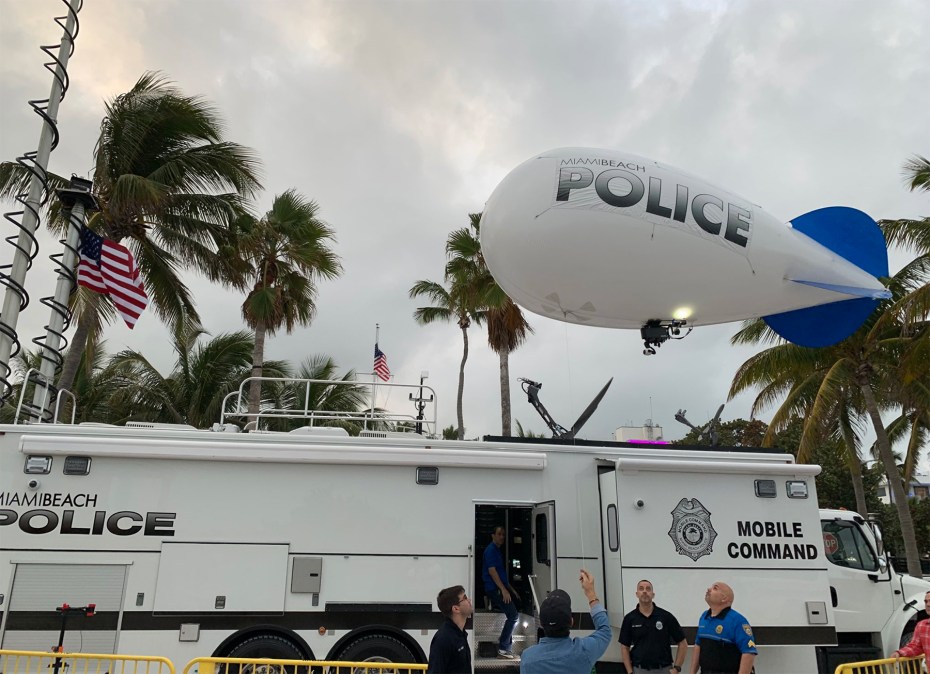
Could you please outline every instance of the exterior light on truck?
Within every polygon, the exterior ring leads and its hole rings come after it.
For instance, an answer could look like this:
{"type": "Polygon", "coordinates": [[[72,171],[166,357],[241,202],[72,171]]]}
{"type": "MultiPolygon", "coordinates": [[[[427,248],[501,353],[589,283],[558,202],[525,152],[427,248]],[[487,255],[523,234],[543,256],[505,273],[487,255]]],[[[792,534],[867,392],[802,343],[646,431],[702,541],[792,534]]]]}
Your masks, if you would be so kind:
{"type": "Polygon", "coordinates": [[[776,498],[777,494],[777,489],[775,480],[763,479],[758,479],[754,481],[755,491],[755,495],[760,498],[776,498]]]}
{"type": "Polygon", "coordinates": [[[52,457],[48,456],[29,456],[26,460],[24,468],[24,474],[49,474],[51,469],[52,461],[52,457]]]}
{"type": "Polygon", "coordinates": [[[90,470],[91,458],[83,456],[67,456],[64,461],[63,472],[66,475],[88,475],[90,470]]]}
{"type": "Polygon", "coordinates": [[[416,468],[416,483],[420,485],[438,485],[439,479],[439,471],[438,467],[429,467],[421,466],[416,468]]]}
{"type": "Polygon", "coordinates": [[[790,480],[786,482],[787,494],[789,498],[808,498],[808,486],[805,481],[795,480],[790,480]]]}

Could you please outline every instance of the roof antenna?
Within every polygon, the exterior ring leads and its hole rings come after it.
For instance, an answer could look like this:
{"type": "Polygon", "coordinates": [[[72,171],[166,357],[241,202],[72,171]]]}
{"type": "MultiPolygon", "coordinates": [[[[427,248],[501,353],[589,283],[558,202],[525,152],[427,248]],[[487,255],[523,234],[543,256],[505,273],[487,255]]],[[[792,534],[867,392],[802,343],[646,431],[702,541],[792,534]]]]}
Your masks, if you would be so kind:
{"type": "Polygon", "coordinates": [[[520,378],[521,387],[528,396],[528,400],[535,408],[552,432],[555,439],[574,439],[582,427],[593,414],[612,383],[613,377],[608,381],[585,409],[570,429],[566,429],[553,419],[539,399],[538,394],[543,384],[524,378],[520,378]]]}
{"type": "Polygon", "coordinates": [[[692,424],[685,416],[686,410],[679,409],[674,416],[675,420],[689,427],[698,433],[699,441],[704,444],[711,447],[715,447],[719,446],[719,437],[717,429],[720,417],[725,405],[721,403],[714,417],[704,425],[699,427],[692,424]]]}

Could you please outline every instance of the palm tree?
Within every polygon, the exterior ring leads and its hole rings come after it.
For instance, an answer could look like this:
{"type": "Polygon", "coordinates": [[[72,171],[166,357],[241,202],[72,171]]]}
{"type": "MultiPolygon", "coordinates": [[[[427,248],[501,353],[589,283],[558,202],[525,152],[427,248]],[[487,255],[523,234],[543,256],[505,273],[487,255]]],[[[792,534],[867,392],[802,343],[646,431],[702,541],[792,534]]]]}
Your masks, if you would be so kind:
{"type": "MultiPolygon", "coordinates": [[[[186,424],[204,428],[219,420],[223,402],[228,394],[237,390],[242,382],[249,376],[253,346],[252,335],[246,331],[223,333],[206,341],[201,340],[207,333],[198,326],[183,322],[174,335],[175,364],[169,375],[163,375],[141,352],[126,349],[113,357],[109,366],[120,373],[124,390],[131,399],[133,412],[131,416],[133,420],[186,424]]],[[[284,362],[266,363],[267,368],[277,376],[287,376],[290,370],[284,362]]]]}
{"type": "Polygon", "coordinates": [[[447,266],[446,277],[449,287],[433,281],[425,280],[417,281],[409,291],[410,298],[425,297],[432,305],[417,308],[414,312],[414,319],[423,326],[438,321],[455,321],[462,333],[463,341],[463,356],[460,364],[457,397],[457,439],[464,439],[463,399],[465,366],[469,352],[468,329],[473,321],[480,325],[485,313],[479,290],[476,286],[474,269],[461,264],[458,269],[450,270],[447,266]]]}
{"type": "MultiPolygon", "coordinates": [[[[819,349],[811,349],[781,342],[750,358],[738,370],[731,385],[730,398],[753,386],[763,387],[754,404],[754,412],[785,395],[785,400],[773,417],[766,440],[771,443],[769,435],[782,429],[793,417],[802,416],[805,420],[800,461],[811,451],[817,437],[830,433],[838,433],[846,442],[854,480],[861,465],[851,431],[855,419],[862,415],[869,420],[876,435],[876,449],[888,479],[901,527],[909,573],[920,578],[921,572],[913,522],[887,431],[881,419],[881,412],[901,403],[875,395],[891,390],[890,381],[903,380],[911,362],[905,356],[914,347],[915,339],[906,334],[907,326],[901,321],[902,285],[895,276],[888,285],[894,296],[883,303],[858,331],[839,344],[819,349]]],[[[773,333],[758,321],[745,327],[731,339],[731,343],[756,343],[776,340],[773,333]]]]}
{"type": "MultiPolygon", "coordinates": [[[[254,350],[252,356],[252,377],[262,377],[266,335],[272,335],[283,327],[288,334],[298,325],[309,325],[316,312],[317,278],[332,279],[338,277],[342,270],[339,258],[328,246],[329,241],[335,239],[333,230],[317,216],[318,206],[314,201],[308,200],[292,189],[275,197],[271,209],[260,220],[244,214],[236,223],[240,257],[249,268],[253,284],[242,306],[242,316],[255,333],[254,350]]],[[[258,413],[261,401],[261,380],[253,379],[250,389],[248,411],[251,416],[258,413]]]]}
{"type": "MultiPolygon", "coordinates": [[[[196,320],[197,315],[191,295],[179,276],[180,269],[194,267],[215,281],[234,282],[241,270],[234,268],[235,256],[216,254],[228,245],[228,222],[244,211],[243,200],[259,189],[258,161],[251,150],[224,140],[222,123],[215,108],[197,96],[186,96],[158,73],[146,72],[130,90],[108,102],[95,149],[94,183],[92,189],[101,209],[89,218],[88,227],[109,239],[127,245],[135,257],[154,311],[164,322],[175,324],[183,314],[196,320]]],[[[89,335],[95,335],[115,314],[109,299],[81,288],[77,294],[75,308],[79,322],[58,381],[59,388],[70,389],[89,335]]],[[[28,184],[30,173],[15,162],[0,163],[0,198],[10,198],[28,184]]],[[[68,227],[57,201],[52,199],[47,210],[49,228],[62,235],[68,227]]],[[[48,173],[49,189],[67,186],[66,178],[48,173]]]]}
{"type": "MultiPolygon", "coordinates": [[[[882,463],[894,500],[904,542],[909,574],[921,576],[913,523],[904,488],[930,433],[930,283],[930,218],[879,221],[888,244],[914,248],[918,255],[887,281],[892,295],[854,335],[835,346],[811,350],[779,343],[748,360],[735,375],[730,396],[752,385],[763,385],[755,404],[768,404],[787,393],[785,401],[776,413],[769,430],[780,427],[793,415],[805,415],[805,428],[802,445],[829,427],[838,430],[846,442],[855,485],[861,491],[861,465],[852,424],[859,415],[868,419],[876,433],[875,452],[882,463]],[[892,441],[909,433],[903,481],[891,448],[892,441]],[[899,408],[900,414],[886,429],[881,418],[881,412],[899,408]]],[[[905,163],[904,172],[910,190],[930,191],[930,161],[917,155],[905,163]]],[[[734,343],[780,342],[759,320],[746,326],[732,339],[734,343]]]]}
{"type": "Polygon", "coordinates": [[[915,155],[905,162],[904,169],[904,175],[910,190],[913,191],[919,190],[924,191],[930,191],[930,160],[920,155],[915,155]]]}
{"type": "MultiPolygon", "coordinates": [[[[894,438],[907,437],[907,452],[904,464],[904,481],[908,484],[918,462],[920,453],[926,446],[930,428],[930,340],[930,325],[928,321],[930,309],[930,216],[920,220],[904,219],[879,221],[889,245],[897,245],[915,251],[917,255],[894,278],[905,298],[897,305],[900,320],[904,323],[906,331],[912,338],[899,369],[900,377],[890,381],[895,389],[894,397],[902,403],[901,415],[889,424],[889,434],[894,438]]],[[[930,160],[916,154],[904,164],[904,176],[910,190],[930,192],[930,160]]]]}
{"type": "Polygon", "coordinates": [[[506,294],[492,277],[482,255],[480,243],[480,225],[481,213],[469,214],[469,226],[452,232],[447,239],[447,252],[450,257],[449,268],[454,272],[458,266],[474,270],[475,281],[486,307],[486,315],[489,347],[499,356],[500,372],[502,435],[508,438],[511,434],[512,422],[509,363],[509,355],[526,341],[527,334],[534,332],[521,310],[506,294]]]}

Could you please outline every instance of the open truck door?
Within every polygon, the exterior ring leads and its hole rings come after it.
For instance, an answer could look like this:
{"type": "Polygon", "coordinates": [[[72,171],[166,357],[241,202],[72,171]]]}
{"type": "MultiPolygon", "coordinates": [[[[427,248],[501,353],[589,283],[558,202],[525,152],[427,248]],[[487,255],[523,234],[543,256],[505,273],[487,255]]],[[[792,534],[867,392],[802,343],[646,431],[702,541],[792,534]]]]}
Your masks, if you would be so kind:
{"type": "Polygon", "coordinates": [[[552,590],[556,588],[557,568],[555,518],[555,504],[553,500],[536,504],[533,508],[531,529],[533,549],[533,566],[531,576],[533,599],[537,616],[541,604],[552,590]]]}

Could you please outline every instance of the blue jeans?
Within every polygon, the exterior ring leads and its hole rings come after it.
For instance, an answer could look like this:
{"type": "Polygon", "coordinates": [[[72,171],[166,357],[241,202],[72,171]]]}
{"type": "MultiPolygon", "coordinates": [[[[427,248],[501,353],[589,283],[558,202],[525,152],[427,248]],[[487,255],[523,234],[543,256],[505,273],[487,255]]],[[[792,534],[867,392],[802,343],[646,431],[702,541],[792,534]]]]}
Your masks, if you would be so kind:
{"type": "Polygon", "coordinates": [[[512,635],[518,619],[518,610],[515,603],[515,598],[511,595],[511,603],[504,603],[500,591],[495,589],[494,591],[488,592],[492,606],[496,610],[504,613],[507,618],[499,640],[499,647],[501,650],[510,651],[512,646],[512,635]]]}

